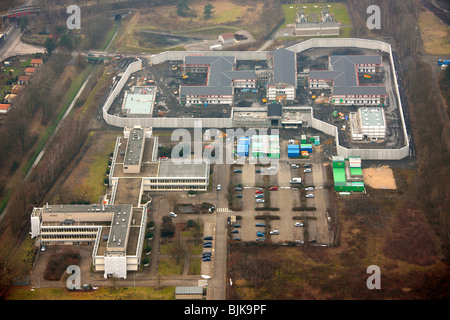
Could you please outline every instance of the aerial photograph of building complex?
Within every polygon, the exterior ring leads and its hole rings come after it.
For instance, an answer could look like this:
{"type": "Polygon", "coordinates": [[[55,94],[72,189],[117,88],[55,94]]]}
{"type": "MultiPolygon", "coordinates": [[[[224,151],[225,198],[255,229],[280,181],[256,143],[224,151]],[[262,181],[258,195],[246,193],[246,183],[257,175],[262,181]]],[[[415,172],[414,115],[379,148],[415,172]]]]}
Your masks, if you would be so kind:
{"type": "Polygon", "coordinates": [[[0,296],[2,300],[133,300],[147,301],[175,300],[172,315],[243,316],[267,316],[296,309],[295,300],[448,300],[450,296],[450,130],[449,123],[450,87],[450,4],[443,0],[335,0],[106,0],[88,1],[50,0],[5,0],[0,3],[0,179],[0,296]],[[201,301],[214,301],[203,308],[201,301]]]}

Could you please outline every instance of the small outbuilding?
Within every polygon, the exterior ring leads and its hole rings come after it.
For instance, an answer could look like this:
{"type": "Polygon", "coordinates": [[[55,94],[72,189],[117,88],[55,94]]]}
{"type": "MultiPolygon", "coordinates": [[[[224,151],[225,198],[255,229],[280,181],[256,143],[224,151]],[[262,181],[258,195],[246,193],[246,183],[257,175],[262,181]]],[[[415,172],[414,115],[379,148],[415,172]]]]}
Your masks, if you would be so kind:
{"type": "Polygon", "coordinates": [[[228,44],[235,43],[235,38],[233,33],[226,33],[219,35],[218,40],[224,44],[228,44]]]}
{"type": "Polygon", "coordinates": [[[203,298],[203,288],[198,286],[193,286],[191,287],[176,287],[175,290],[175,299],[178,300],[202,300],[203,298]]]}

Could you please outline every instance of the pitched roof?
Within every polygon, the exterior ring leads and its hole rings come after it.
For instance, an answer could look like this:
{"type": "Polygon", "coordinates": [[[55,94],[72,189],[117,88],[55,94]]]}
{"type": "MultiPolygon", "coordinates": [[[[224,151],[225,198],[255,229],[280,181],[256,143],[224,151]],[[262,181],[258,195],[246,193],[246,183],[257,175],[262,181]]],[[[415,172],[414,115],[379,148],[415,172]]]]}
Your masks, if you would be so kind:
{"type": "Polygon", "coordinates": [[[233,80],[242,79],[256,79],[256,75],[254,71],[234,71],[234,64],[237,59],[233,56],[224,57],[212,56],[186,56],[184,61],[186,65],[191,64],[209,65],[207,82],[205,86],[180,86],[180,95],[232,95],[233,91],[233,80]]]}
{"type": "Polygon", "coordinates": [[[286,49],[283,48],[272,51],[273,67],[273,81],[269,82],[269,85],[283,82],[284,83],[290,84],[295,86],[296,82],[296,58],[295,53],[286,49]]]}
{"type": "Polygon", "coordinates": [[[331,55],[330,58],[331,70],[311,70],[309,74],[309,79],[316,80],[333,80],[333,87],[332,89],[333,95],[387,95],[386,86],[360,86],[358,80],[358,65],[365,64],[381,64],[381,56],[347,55],[331,55]]]}
{"type": "Polygon", "coordinates": [[[31,62],[31,64],[42,64],[43,62],[43,60],[41,59],[35,58],[37,59],[32,59],[31,62]]]}
{"type": "Polygon", "coordinates": [[[234,40],[234,34],[232,33],[224,33],[220,35],[223,37],[221,38],[225,39],[229,39],[233,38],[234,40]]]}

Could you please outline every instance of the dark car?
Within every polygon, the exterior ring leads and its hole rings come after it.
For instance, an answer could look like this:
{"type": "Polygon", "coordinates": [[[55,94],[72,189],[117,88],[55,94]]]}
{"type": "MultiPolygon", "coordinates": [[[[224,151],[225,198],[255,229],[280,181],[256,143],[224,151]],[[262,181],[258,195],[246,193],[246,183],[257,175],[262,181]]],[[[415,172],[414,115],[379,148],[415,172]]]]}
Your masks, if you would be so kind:
{"type": "Polygon", "coordinates": [[[232,226],[235,228],[239,228],[242,226],[240,224],[236,224],[232,226]]]}
{"type": "Polygon", "coordinates": [[[206,236],[205,235],[204,240],[213,240],[213,237],[211,236],[206,236]]]}
{"type": "Polygon", "coordinates": [[[234,229],[230,232],[233,233],[239,233],[239,230],[235,229],[234,229]]]}
{"type": "Polygon", "coordinates": [[[211,257],[205,257],[201,260],[206,261],[211,261],[211,257]]]}
{"type": "Polygon", "coordinates": [[[203,247],[206,248],[212,248],[212,244],[204,244],[203,247]]]}
{"type": "Polygon", "coordinates": [[[244,190],[240,187],[235,187],[235,191],[241,191],[244,190]]]}
{"type": "Polygon", "coordinates": [[[232,239],[236,241],[241,241],[241,238],[237,237],[232,239]]]}
{"type": "Polygon", "coordinates": [[[204,245],[212,245],[212,242],[211,241],[207,241],[202,244],[204,245]]]}
{"type": "Polygon", "coordinates": [[[263,223],[256,223],[255,226],[258,227],[265,227],[265,224],[263,223]]]}
{"type": "Polygon", "coordinates": [[[242,198],[242,194],[236,194],[236,196],[234,197],[238,198],[242,198]]]}
{"type": "Polygon", "coordinates": [[[238,169],[236,170],[234,170],[233,173],[242,173],[242,170],[238,169]]]}

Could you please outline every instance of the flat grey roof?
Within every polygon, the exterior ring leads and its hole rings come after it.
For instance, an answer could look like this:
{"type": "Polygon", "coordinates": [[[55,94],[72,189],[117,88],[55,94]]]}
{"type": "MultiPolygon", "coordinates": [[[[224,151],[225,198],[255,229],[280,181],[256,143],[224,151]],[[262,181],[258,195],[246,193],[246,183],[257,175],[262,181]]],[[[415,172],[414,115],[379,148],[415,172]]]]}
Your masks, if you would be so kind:
{"type": "Polygon", "coordinates": [[[125,96],[124,109],[127,109],[129,114],[151,114],[152,109],[155,98],[156,90],[156,86],[144,87],[134,87],[133,90],[126,92],[125,96]]]}
{"type": "Polygon", "coordinates": [[[144,138],[145,133],[144,129],[140,128],[134,128],[131,132],[127,142],[127,146],[124,161],[124,165],[135,165],[140,163],[141,159],[142,150],[145,144],[145,136],[144,138]]]}
{"type": "Polygon", "coordinates": [[[179,164],[172,161],[161,161],[159,167],[158,177],[169,177],[198,178],[202,178],[207,177],[209,168],[208,164],[206,162],[198,163],[190,162],[192,163],[183,163],[179,164]]]}
{"type": "Polygon", "coordinates": [[[361,122],[362,126],[378,126],[382,127],[385,126],[384,117],[384,112],[382,108],[360,108],[361,122]]]}
{"type": "Polygon", "coordinates": [[[129,223],[131,218],[132,212],[132,205],[117,205],[118,210],[114,212],[113,220],[112,221],[110,233],[108,239],[108,243],[107,247],[113,249],[117,249],[124,250],[126,245],[126,240],[128,232],[129,223]]]}
{"type": "Polygon", "coordinates": [[[176,287],[175,290],[175,294],[203,294],[203,288],[199,286],[195,287],[176,287]]]}

